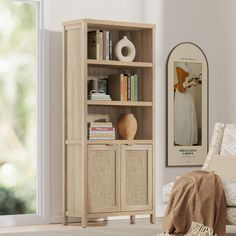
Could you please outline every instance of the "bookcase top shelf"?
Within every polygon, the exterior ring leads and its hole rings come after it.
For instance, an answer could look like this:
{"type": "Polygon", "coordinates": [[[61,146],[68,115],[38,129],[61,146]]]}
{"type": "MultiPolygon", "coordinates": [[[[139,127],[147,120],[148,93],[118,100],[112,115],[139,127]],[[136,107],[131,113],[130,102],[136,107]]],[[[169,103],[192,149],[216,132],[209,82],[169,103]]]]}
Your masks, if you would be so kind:
{"type": "Polygon", "coordinates": [[[134,30],[150,29],[154,29],[156,25],[152,24],[140,23],[134,23],[118,21],[99,20],[95,19],[80,19],[78,20],[67,21],[62,24],[66,27],[67,26],[68,26],[80,24],[84,23],[88,25],[87,26],[92,28],[93,27],[95,28],[98,27],[102,28],[101,27],[109,29],[134,30]]]}
{"type": "Polygon", "coordinates": [[[152,102],[135,101],[108,101],[98,100],[100,101],[96,100],[88,100],[87,103],[87,105],[94,106],[92,105],[103,106],[133,106],[146,107],[150,107],[152,106],[152,102]]]}
{"type": "Polygon", "coordinates": [[[109,67],[126,68],[152,68],[153,64],[154,63],[146,62],[127,62],[111,60],[103,60],[87,59],[87,62],[88,66],[104,66],[109,67]]]}

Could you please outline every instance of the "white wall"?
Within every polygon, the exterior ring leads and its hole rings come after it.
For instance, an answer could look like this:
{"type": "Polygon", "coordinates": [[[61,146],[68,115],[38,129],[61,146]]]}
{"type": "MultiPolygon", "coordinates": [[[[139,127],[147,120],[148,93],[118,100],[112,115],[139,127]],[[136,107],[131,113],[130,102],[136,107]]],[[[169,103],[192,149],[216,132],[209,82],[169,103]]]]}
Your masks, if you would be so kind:
{"type": "Polygon", "coordinates": [[[236,98],[236,45],[236,24],[235,26],[236,18],[235,10],[236,8],[236,1],[230,0],[225,1],[221,0],[219,6],[220,12],[219,10],[220,25],[219,23],[220,32],[218,32],[217,37],[219,38],[218,57],[220,71],[219,72],[219,79],[218,81],[219,85],[218,90],[219,102],[218,104],[220,112],[220,120],[226,123],[236,123],[236,108],[235,104],[236,98]]]}
{"type": "Polygon", "coordinates": [[[106,19],[115,20],[130,21],[139,22],[144,20],[144,16],[145,12],[146,4],[144,0],[84,0],[50,0],[50,25],[51,25],[50,29],[56,31],[61,31],[62,28],[61,25],[62,22],[68,20],[84,18],[106,19]]]}
{"type": "Polygon", "coordinates": [[[236,61],[235,47],[236,31],[234,23],[236,19],[234,12],[236,5],[235,0],[180,0],[176,1],[170,0],[102,0],[98,1],[86,0],[50,0],[50,43],[51,89],[51,188],[51,212],[53,221],[58,220],[61,212],[61,127],[61,33],[61,22],[67,20],[82,18],[91,18],[154,23],[157,25],[157,105],[157,153],[156,157],[157,179],[157,202],[159,217],[162,212],[162,202],[161,198],[162,186],[166,183],[175,179],[175,177],[197,168],[169,168],[165,167],[166,154],[165,150],[166,146],[165,138],[166,132],[166,105],[165,96],[166,76],[165,72],[166,68],[166,59],[171,49],[177,44],[185,41],[194,42],[202,48],[208,58],[210,79],[209,84],[209,112],[210,136],[214,122],[219,120],[233,122],[236,117],[236,113],[233,108],[236,95],[234,91],[236,86],[236,79],[233,78],[236,61]]]}
{"type": "Polygon", "coordinates": [[[180,0],[176,1],[168,0],[149,0],[145,19],[148,21],[155,22],[157,26],[157,89],[157,134],[158,132],[157,143],[157,199],[158,213],[162,215],[162,203],[161,194],[163,185],[175,179],[175,177],[189,171],[196,169],[197,168],[168,168],[165,166],[166,150],[166,139],[161,137],[165,137],[166,133],[165,129],[166,125],[166,94],[165,90],[166,80],[166,60],[171,49],[180,42],[192,42],[200,46],[205,53],[208,59],[209,65],[209,127],[210,135],[214,124],[219,118],[219,110],[217,105],[219,85],[218,82],[219,74],[218,59],[219,51],[217,50],[218,46],[218,26],[219,20],[217,15],[219,10],[218,5],[218,0],[180,0]]]}

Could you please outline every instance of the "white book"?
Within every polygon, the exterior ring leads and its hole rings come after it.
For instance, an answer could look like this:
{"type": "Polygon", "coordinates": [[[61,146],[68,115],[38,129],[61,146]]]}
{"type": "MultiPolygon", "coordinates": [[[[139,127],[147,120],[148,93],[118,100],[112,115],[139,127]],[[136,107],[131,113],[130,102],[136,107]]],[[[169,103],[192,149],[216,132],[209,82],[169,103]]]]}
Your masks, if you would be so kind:
{"type": "Polygon", "coordinates": [[[115,140],[115,137],[103,137],[99,138],[95,137],[97,138],[89,138],[89,140],[115,140]]]}
{"type": "Polygon", "coordinates": [[[89,95],[89,99],[92,100],[111,100],[110,95],[107,95],[103,93],[92,93],[89,95]]]}
{"type": "Polygon", "coordinates": [[[98,131],[90,130],[89,132],[90,136],[92,134],[104,134],[111,135],[115,134],[114,131],[98,131]]]}

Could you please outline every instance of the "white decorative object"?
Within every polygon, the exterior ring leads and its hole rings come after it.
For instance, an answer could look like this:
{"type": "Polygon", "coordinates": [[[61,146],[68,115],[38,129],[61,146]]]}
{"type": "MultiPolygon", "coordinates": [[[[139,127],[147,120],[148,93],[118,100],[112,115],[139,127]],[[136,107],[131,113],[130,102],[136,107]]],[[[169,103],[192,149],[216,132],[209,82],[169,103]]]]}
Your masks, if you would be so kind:
{"type": "Polygon", "coordinates": [[[130,62],[134,60],[136,54],[136,50],[134,44],[129,40],[128,40],[127,36],[124,36],[115,46],[115,50],[114,50],[116,58],[121,61],[125,61],[130,62]],[[125,48],[127,49],[127,55],[123,55],[122,53],[122,49],[125,48]]]}
{"type": "Polygon", "coordinates": [[[105,94],[103,91],[96,92],[95,90],[91,90],[89,96],[88,95],[89,100],[107,100],[111,101],[110,95],[105,94]]]}

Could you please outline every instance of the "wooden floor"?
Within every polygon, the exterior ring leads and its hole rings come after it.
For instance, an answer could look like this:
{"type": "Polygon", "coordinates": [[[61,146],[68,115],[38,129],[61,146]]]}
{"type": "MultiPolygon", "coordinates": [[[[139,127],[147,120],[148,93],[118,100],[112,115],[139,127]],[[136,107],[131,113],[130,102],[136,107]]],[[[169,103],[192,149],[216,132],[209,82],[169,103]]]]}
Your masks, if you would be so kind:
{"type": "Polygon", "coordinates": [[[49,225],[45,225],[27,226],[22,226],[0,227],[0,234],[3,233],[14,233],[23,232],[27,232],[38,231],[36,232],[45,231],[58,231],[65,229],[69,231],[79,227],[81,226],[73,224],[72,226],[66,226],[66,227],[60,224],[51,224],[49,225]]]}
{"type": "MultiPolygon", "coordinates": [[[[135,225],[131,225],[128,220],[119,220],[105,221],[95,222],[89,223],[89,228],[85,229],[81,228],[80,224],[71,224],[68,226],[64,226],[60,224],[43,225],[33,226],[24,226],[4,227],[0,227],[0,235],[8,235],[9,232],[13,236],[15,232],[18,235],[24,235],[27,231],[27,235],[31,235],[30,232],[34,235],[33,233],[37,233],[37,235],[42,235],[44,236],[51,235],[50,232],[55,236],[55,232],[60,232],[60,235],[67,235],[66,233],[70,233],[68,235],[73,235],[71,233],[76,233],[75,235],[87,235],[90,230],[99,232],[100,230],[104,230],[108,229],[109,233],[107,235],[111,235],[111,232],[114,228],[114,232],[117,232],[117,229],[121,228],[126,229],[132,229],[133,231],[127,235],[136,235],[134,230],[140,231],[141,230],[151,230],[145,235],[157,235],[161,232],[161,228],[162,220],[160,217],[155,225],[151,225],[148,219],[137,219],[135,225]]],[[[227,236],[236,236],[236,226],[227,226],[227,236]]],[[[115,235],[126,235],[126,231],[120,233],[115,235]]],[[[106,235],[106,234],[106,230],[104,234],[100,232],[98,235],[106,235]]],[[[96,233],[90,235],[97,235],[96,233]]]]}
{"type": "MultiPolygon", "coordinates": [[[[15,233],[23,233],[38,232],[37,236],[38,235],[45,235],[44,232],[47,232],[46,236],[47,234],[48,236],[50,232],[65,232],[63,233],[69,232],[67,233],[76,232],[78,233],[82,231],[81,230],[89,232],[90,230],[94,231],[94,229],[98,230],[103,229],[109,229],[110,233],[113,228],[115,229],[113,230],[117,232],[118,227],[119,228],[132,229],[136,229],[136,227],[139,232],[141,227],[141,229],[149,228],[153,230],[149,232],[151,233],[146,236],[153,235],[157,235],[155,234],[152,233],[160,231],[161,223],[161,219],[157,219],[157,223],[153,225],[152,223],[151,225],[149,219],[136,219],[136,221],[134,225],[130,224],[130,220],[116,220],[104,221],[90,222],[89,221],[87,229],[83,229],[79,223],[73,223],[66,226],[64,226],[61,224],[40,225],[30,226],[22,226],[0,227],[0,235],[3,234],[7,234],[11,235],[15,233]]],[[[126,236],[125,234],[120,234],[118,235],[122,235],[126,236]]],[[[103,233],[101,234],[98,233],[98,235],[103,235],[103,233]]],[[[133,235],[132,233],[128,235],[133,235]]],[[[91,234],[92,236],[95,234],[91,234]]],[[[104,236],[106,235],[105,233],[104,236]]]]}

